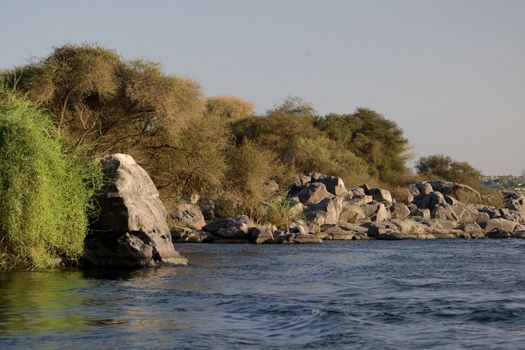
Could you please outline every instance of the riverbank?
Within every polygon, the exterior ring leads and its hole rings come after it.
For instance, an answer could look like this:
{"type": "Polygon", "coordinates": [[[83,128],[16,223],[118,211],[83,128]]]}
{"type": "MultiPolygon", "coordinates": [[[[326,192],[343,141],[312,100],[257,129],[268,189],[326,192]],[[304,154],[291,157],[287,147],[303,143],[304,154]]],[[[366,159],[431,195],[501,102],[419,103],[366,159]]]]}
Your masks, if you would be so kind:
{"type": "MultiPolygon", "coordinates": [[[[198,204],[180,203],[171,215],[172,238],[175,243],[193,242],[224,243],[321,243],[327,240],[364,240],[368,239],[389,240],[418,239],[422,240],[447,239],[520,238],[525,238],[525,196],[518,193],[504,193],[502,208],[482,204],[464,203],[456,198],[461,197],[480,203],[484,200],[477,191],[466,185],[440,180],[417,183],[403,188],[403,200],[397,200],[388,190],[364,185],[347,188],[341,178],[314,173],[298,175],[294,184],[289,188],[286,200],[289,204],[288,210],[296,213],[297,220],[283,227],[272,225],[256,225],[245,214],[230,218],[212,219],[207,222],[198,204]]],[[[279,191],[278,185],[274,184],[274,193],[279,191]]]]}

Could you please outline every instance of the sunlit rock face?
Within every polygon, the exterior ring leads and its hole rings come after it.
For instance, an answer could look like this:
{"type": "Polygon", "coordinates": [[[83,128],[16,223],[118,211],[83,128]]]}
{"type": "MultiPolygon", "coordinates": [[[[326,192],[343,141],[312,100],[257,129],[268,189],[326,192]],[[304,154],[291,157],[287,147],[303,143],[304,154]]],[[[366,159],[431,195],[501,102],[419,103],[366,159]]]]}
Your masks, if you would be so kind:
{"type": "Polygon", "coordinates": [[[166,219],[166,210],[160,199],[159,194],[153,182],[145,170],[137,164],[131,156],[124,154],[113,154],[102,158],[101,165],[107,182],[95,198],[100,210],[98,218],[91,226],[91,232],[86,238],[84,260],[86,265],[95,266],[122,267],[140,267],[153,266],[164,263],[169,264],[186,264],[187,260],[176,251],[171,241],[171,236],[166,219]]]}

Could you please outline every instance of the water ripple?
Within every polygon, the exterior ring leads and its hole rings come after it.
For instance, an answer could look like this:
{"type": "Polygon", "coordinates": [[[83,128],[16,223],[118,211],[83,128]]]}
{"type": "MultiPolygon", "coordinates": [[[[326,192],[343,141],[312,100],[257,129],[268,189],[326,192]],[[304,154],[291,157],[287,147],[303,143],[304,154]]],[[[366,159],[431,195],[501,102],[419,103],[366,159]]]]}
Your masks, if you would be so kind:
{"type": "Polygon", "coordinates": [[[211,348],[216,349],[422,349],[496,349],[519,348],[525,343],[525,333],[522,329],[525,322],[525,271],[521,267],[525,261],[525,241],[508,240],[504,242],[484,241],[389,242],[371,241],[333,242],[315,246],[196,245],[190,244],[177,246],[193,263],[186,267],[147,269],[138,271],[74,272],[62,273],[0,272],[0,349],[18,348],[137,349],[145,348],[168,349],[176,348],[185,349],[211,348]]]}

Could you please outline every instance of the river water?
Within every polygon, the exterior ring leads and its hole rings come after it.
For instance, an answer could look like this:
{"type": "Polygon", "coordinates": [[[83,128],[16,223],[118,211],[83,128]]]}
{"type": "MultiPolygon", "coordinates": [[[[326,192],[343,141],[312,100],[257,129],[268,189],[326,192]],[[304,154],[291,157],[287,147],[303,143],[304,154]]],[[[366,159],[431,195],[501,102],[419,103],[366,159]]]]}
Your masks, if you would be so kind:
{"type": "Polygon", "coordinates": [[[176,246],[192,263],[186,267],[167,267],[129,272],[0,272],[0,349],[43,349],[197,349],[202,348],[225,349],[350,349],[502,349],[525,348],[525,240],[510,240],[470,241],[363,241],[329,242],[319,245],[240,245],[180,244],[176,246]]]}

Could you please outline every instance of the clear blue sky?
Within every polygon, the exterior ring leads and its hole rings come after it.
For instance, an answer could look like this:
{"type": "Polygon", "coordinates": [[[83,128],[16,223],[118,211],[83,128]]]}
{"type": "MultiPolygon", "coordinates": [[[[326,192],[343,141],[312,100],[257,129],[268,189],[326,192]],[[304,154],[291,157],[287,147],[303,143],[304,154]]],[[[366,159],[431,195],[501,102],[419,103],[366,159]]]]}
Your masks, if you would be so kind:
{"type": "Polygon", "coordinates": [[[444,152],[456,159],[468,161],[488,174],[520,173],[525,166],[525,0],[431,0],[337,1],[275,0],[99,1],[50,1],[0,0],[0,69],[25,63],[28,58],[46,56],[54,46],[67,43],[93,42],[115,49],[126,58],[141,57],[161,62],[167,72],[191,78],[201,83],[207,95],[235,95],[253,101],[261,113],[289,95],[297,95],[312,103],[320,113],[337,112],[353,112],[358,105],[372,108],[400,125],[411,142],[414,157],[444,152]]]}

